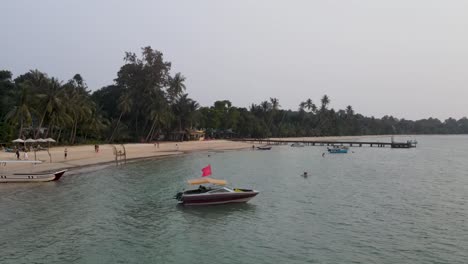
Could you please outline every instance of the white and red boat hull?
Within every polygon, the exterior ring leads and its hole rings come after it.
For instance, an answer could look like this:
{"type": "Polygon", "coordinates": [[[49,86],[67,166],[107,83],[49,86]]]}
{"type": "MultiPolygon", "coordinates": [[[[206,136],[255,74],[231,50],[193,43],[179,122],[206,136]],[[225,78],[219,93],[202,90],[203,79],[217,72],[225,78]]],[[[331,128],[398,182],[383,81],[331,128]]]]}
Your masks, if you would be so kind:
{"type": "Polygon", "coordinates": [[[57,172],[51,173],[38,173],[40,174],[32,173],[21,173],[5,175],[0,174],[0,183],[10,183],[31,182],[43,182],[56,181],[60,179],[67,170],[62,170],[57,172]]]}
{"type": "Polygon", "coordinates": [[[207,193],[203,194],[199,194],[189,195],[185,194],[180,198],[179,203],[186,205],[211,205],[233,203],[243,203],[247,202],[253,198],[258,194],[258,191],[252,190],[251,191],[243,192],[218,193],[214,194],[207,193]]]}

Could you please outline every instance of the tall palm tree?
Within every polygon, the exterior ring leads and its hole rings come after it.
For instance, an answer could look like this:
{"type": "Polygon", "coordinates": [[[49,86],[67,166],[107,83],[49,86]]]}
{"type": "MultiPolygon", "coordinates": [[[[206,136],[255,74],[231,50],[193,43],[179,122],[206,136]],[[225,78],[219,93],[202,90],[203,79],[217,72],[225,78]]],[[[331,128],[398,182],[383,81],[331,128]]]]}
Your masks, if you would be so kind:
{"type": "Polygon", "coordinates": [[[131,110],[133,105],[133,101],[130,93],[128,92],[126,92],[120,96],[118,106],[119,111],[120,109],[120,114],[115,127],[112,133],[110,139],[109,137],[109,142],[112,142],[120,124],[122,116],[125,114],[129,113],[131,110]]]}
{"type": "Polygon", "coordinates": [[[264,114],[270,111],[272,107],[270,103],[271,102],[266,101],[262,101],[260,105],[264,114]]]}
{"type": "Polygon", "coordinates": [[[72,118],[73,122],[71,125],[70,138],[70,143],[74,144],[76,137],[79,122],[84,120],[88,116],[92,115],[93,104],[85,90],[81,89],[77,89],[73,85],[68,87],[67,92],[67,109],[69,114],[72,118]]]}
{"type": "Polygon", "coordinates": [[[88,134],[89,133],[93,133],[94,138],[99,138],[100,132],[104,130],[107,126],[108,122],[105,118],[104,119],[101,113],[101,109],[99,109],[94,105],[93,105],[89,108],[91,108],[91,114],[84,117],[83,118],[84,129],[86,130],[85,137],[85,141],[88,134]]]}
{"type": "Polygon", "coordinates": [[[32,120],[32,114],[34,110],[31,105],[32,100],[31,99],[30,88],[28,84],[24,82],[24,83],[19,84],[20,91],[17,94],[18,98],[17,101],[17,105],[13,107],[13,109],[9,111],[5,117],[5,119],[19,126],[18,138],[23,138],[23,130],[25,125],[31,124],[32,120]]]}
{"type": "Polygon", "coordinates": [[[186,87],[184,83],[186,79],[180,72],[176,73],[174,77],[170,77],[169,80],[169,87],[167,91],[170,101],[174,103],[177,98],[182,95],[182,94],[186,89],[186,87]]]}
{"type": "Polygon", "coordinates": [[[188,107],[189,112],[188,113],[188,120],[190,123],[190,128],[192,128],[193,121],[194,117],[194,113],[195,114],[197,110],[200,106],[197,101],[191,100],[188,107]]]}
{"type": "Polygon", "coordinates": [[[354,115],[354,111],[351,105],[348,105],[346,108],[346,115],[349,117],[354,115]]]}
{"type": "Polygon", "coordinates": [[[172,117],[170,111],[165,107],[162,109],[158,107],[154,107],[150,112],[150,120],[153,122],[151,127],[148,133],[146,138],[146,142],[148,142],[152,140],[154,136],[155,132],[159,131],[159,128],[157,131],[157,127],[159,124],[159,127],[164,126],[168,124],[172,117]]]}
{"type": "Polygon", "coordinates": [[[64,91],[60,82],[55,78],[51,78],[53,79],[48,80],[46,85],[44,87],[42,93],[37,95],[40,101],[39,105],[43,107],[40,121],[38,125],[37,130],[34,137],[36,138],[39,136],[40,130],[44,122],[47,113],[51,113],[59,109],[62,102],[62,96],[64,91]]]}
{"type": "Polygon", "coordinates": [[[321,100],[321,110],[326,110],[327,107],[330,102],[330,100],[328,96],[326,95],[324,95],[321,100]]]}
{"type": "Polygon", "coordinates": [[[307,103],[306,105],[306,102],[301,102],[299,105],[299,111],[302,112],[303,112],[306,107],[307,103]]]}
{"type": "Polygon", "coordinates": [[[305,108],[306,108],[313,113],[317,110],[317,107],[316,106],[310,98],[308,98],[305,102],[305,108]]]}
{"type": "Polygon", "coordinates": [[[271,104],[272,110],[278,110],[279,106],[280,108],[279,101],[277,98],[270,98],[270,102],[271,104]]]}
{"type": "Polygon", "coordinates": [[[172,105],[174,114],[176,118],[178,121],[179,128],[179,132],[183,132],[186,127],[187,122],[191,122],[194,113],[197,109],[199,107],[198,103],[188,97],[188,94],[184,94],[178,98],[176,102],[172,105]]]}

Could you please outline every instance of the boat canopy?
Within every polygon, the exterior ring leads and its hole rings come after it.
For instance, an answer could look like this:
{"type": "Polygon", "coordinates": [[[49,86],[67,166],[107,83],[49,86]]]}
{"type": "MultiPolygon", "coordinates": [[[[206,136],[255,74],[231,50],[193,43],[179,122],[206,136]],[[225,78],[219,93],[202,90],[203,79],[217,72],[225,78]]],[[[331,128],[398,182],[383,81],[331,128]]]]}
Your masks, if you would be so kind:
{"type": "Polygon", "coordinates": [[[196,179],[188,180],[188,183],[192,185],[208,184],[209,183],[217,185],[225,185],[228,183],[224,180],[220,180],[211,178],[200,178],[196,179]]]}

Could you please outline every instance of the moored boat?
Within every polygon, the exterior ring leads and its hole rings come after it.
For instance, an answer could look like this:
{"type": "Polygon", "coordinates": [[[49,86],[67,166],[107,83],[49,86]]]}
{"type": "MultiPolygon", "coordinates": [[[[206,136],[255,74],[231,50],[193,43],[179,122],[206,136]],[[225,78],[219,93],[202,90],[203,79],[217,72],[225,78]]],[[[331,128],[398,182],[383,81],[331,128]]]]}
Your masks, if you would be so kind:
{"type": "Polygon", "coordinates": [[[198,188],[177,193],[175,197],[179,202],[180,204],[187,205],[211,205],[233,203],[244,203],[249,201],[259,193],[258,191],[249,189],[233,188],[225,187],[227,181],[208,178],[202,178],[200,179],[190,180],[188,184],[200,186],[198,188]],[[202,184],[211,184],[211,186],[205,186],[202,184]]]}
{"type": "Polygon", "coordinates": [[[270,146],[260,146],[256,148],[259,150],[271,150],[272,147],[270,146]]]}
{"type": "MultiPolygon", "coordinates": [[[[68,170],[61,170],[56,172],[46,173],[6,173],[3,169],[0,173],[0,183],[10,183],[33,182],[43,182],[56,181],[60,179],[64,174],[68,170]]],[[[42,163],[39,161],[0,161],[1,166],[4,168],[7,164],[12,163],[16,163],[37,164],[42,163]]]]}
{"type": "Polygon", "coordinates": [[[295,143],[291,144],[291,147],[303,147],[306,145],[299,143],[295,143]]]}
{"type": "Polygon", "coordinates": [[[328,152],[331,154],[344,154],[348,153],[348,147],[342,146],[333,146],[333,148],[327,148],[328,152]]]}

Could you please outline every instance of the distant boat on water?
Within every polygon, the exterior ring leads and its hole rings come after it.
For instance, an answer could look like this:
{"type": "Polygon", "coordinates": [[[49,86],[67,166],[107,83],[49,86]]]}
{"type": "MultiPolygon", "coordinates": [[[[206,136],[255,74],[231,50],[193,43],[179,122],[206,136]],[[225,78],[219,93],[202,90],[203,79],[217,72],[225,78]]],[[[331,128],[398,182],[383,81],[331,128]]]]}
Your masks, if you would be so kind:
{"type": "Polygon", "coordinates": [[[295,143],[291,144],[291,147],[305,147],[305,145],[300,143],[295,143]]]}
{"type": "Polygon", "coordinates": [[[328,152],[331,154],[344,154],[348,153],[348,147],[342,146],[333,146],[333,148],[327,148],[328,152]]]}

